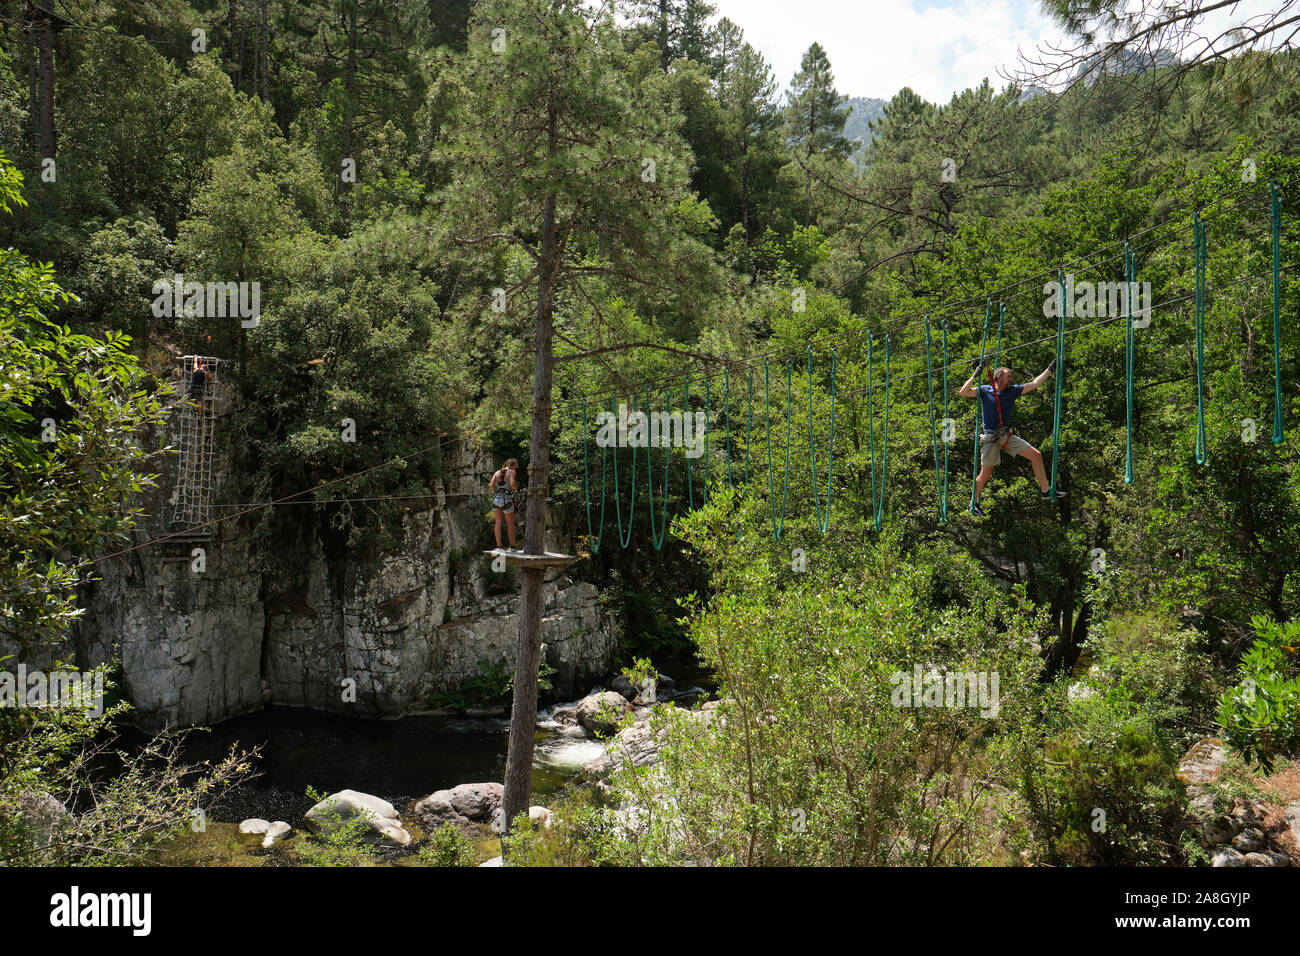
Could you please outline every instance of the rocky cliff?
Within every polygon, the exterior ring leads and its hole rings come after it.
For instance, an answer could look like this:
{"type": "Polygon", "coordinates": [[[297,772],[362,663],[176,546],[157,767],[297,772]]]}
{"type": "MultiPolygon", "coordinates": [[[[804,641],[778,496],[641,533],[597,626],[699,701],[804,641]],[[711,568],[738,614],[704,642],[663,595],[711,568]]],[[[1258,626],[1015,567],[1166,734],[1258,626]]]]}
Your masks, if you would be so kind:
{"type": "MultiPolygon", "coordinates": [[[[383,552],[352,553],[322,532],[316,509],[303,505],[276,508],[269,535],[254,536],[252,514],[220,522],[210,542],[152,543],[100,563],[99,580],[85,591],[86,614],[74,632],[78,664],[94,665],[121,653],[123,684],[142,726],[210,724],[275,703],[368,717],[397,717],[427,708],[431,693],[454,690],[487,669],[513,668],[518,600],[513,570],[497,576],[480,552],[492,542],[484,478],[492,469],[472,445],[454,447],[433,500],[412,502],[394,531],[402,544],[383,552]]],[[[551,574],[547,581],[543,640],[557,693],[567,695],[611,669],[615,645],[615,624],[594,586],[551,574]]],[[[144,497],[147,516],[134,533],[138,544],[168,535],[169,499],[175,482],[175,454],[159,456],[159,487],[144,497]]],[[[215,456],[215,516],[239,512],[226,407],[219,404],[215,456]]],[[[174,443],[178,409],[158,443],[174,443]]]]}

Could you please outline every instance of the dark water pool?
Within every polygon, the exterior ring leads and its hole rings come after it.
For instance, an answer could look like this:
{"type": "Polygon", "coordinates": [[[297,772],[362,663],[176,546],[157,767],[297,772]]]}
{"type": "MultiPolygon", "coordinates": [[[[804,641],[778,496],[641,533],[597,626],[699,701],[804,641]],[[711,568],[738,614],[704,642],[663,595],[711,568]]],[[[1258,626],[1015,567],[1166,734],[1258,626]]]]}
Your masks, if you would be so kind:
{"type": "MultiPolygon", "coordinates": [[[[186,762],[219,759],[235,744],[246,751],[261,743],[261,757],[254,763],[260,775],[224,798],[214,807],[211,818],[221,822],[236,822],[251,816],[294,822],[314,804],[305,792],[309,786],[325,794],[348,788],[380,796],[398,807],[435,791],[462,783],[503,780],[509,724],[504,720],[445,717],[411,717],[395,721],[358,720],[308,710],[272,707],[255,714],[231,720],[191,734],[185,749],[186,762]]],[[[542,791],[553,791],[558,783],[543,771],[535,772],[534,785],[542,791]]]]}

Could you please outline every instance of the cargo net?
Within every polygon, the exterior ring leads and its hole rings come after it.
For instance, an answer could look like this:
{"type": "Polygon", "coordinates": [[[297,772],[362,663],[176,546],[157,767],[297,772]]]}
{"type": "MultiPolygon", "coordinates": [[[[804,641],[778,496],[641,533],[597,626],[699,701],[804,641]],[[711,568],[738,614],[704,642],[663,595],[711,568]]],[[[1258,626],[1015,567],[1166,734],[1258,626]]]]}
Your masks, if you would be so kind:
{"type": "Polygon", "coordinates": [[[175,485],[171,500],[173,512],[169,529],[174,530],[194,529],[196,534],[209,535],[214,487],[215,404],[216,392],[220,385],[220,359],[206,356],[187,355],[178,358],[179,368],[175,379],[177,394],[172,409],[176,428],[178,456],[175,485]],[[195,381],[194,374],[197,362],[202,362],[211,377],[195,381]]]}

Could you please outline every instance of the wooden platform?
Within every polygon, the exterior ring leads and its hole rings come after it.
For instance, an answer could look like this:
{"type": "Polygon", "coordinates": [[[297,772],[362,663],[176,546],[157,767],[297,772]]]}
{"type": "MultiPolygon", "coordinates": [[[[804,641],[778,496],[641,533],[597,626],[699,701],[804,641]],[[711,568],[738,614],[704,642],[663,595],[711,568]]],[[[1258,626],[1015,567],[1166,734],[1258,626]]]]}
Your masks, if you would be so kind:
{"type": "Polygon", "coordinates": [[[502,557],[507,564],[528,569],[545,569],[555,567],[567,567],[581,561],[583,556],[578,556],[548,552],[541,554],[528,554],[521,551],[512,551],[500,548],[485,551],[484,554],[493,558],[502,557]]]}

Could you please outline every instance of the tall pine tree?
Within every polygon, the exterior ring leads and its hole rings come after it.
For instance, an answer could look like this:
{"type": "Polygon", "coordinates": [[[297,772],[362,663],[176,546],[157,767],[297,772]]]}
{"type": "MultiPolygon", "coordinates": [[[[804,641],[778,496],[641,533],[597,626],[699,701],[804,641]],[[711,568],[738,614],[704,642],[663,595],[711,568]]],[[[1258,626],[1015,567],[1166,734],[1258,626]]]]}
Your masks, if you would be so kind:
{"type": "MultiPolygon", "coordinates": [[[[521,338],[531,326],[533,377],[524,538],[525,554],[544,553],[551,465],[552,387],[557,322],[565,339],[574,340],[591,332],[571,317],[594,298],[621,294],[634,301],[644,288],[684,288],[696,284],[705,250],[683,232],[682,207],[693,200],[687,189],[691,159],[673,118],[651,86],[631,81],[624,45],[611,15],[591,15],[579,0],[487,0],[475,10],[468,51],[455,66],[463,96],[444,130],[440,157],[460,171],[440,197],[435,242],[483,252],[484,264],[502,269],[506,334],[521,338]]],[[[528,807],[537,699],[543,571],[523,570],[516,667],[505,789],[506,825],[528,807]]],[[[500,322],[502,298],[485,289],[476,291],[471,307],[487,321],[500,322]]]]}
{"type": "Polygon", "coordinates": [[[842,135],[849,113],[846,96],[837,93],[829,60],[825,50],[815,41],[803,56],[800,70],[792,80],[786,111],[789,139],[793,147],[803,155],[805,168],[805,228],[811,223],[811,166],[815,157],[826,154],[846,158],[851,154],[854,145],[842,135]]]}

